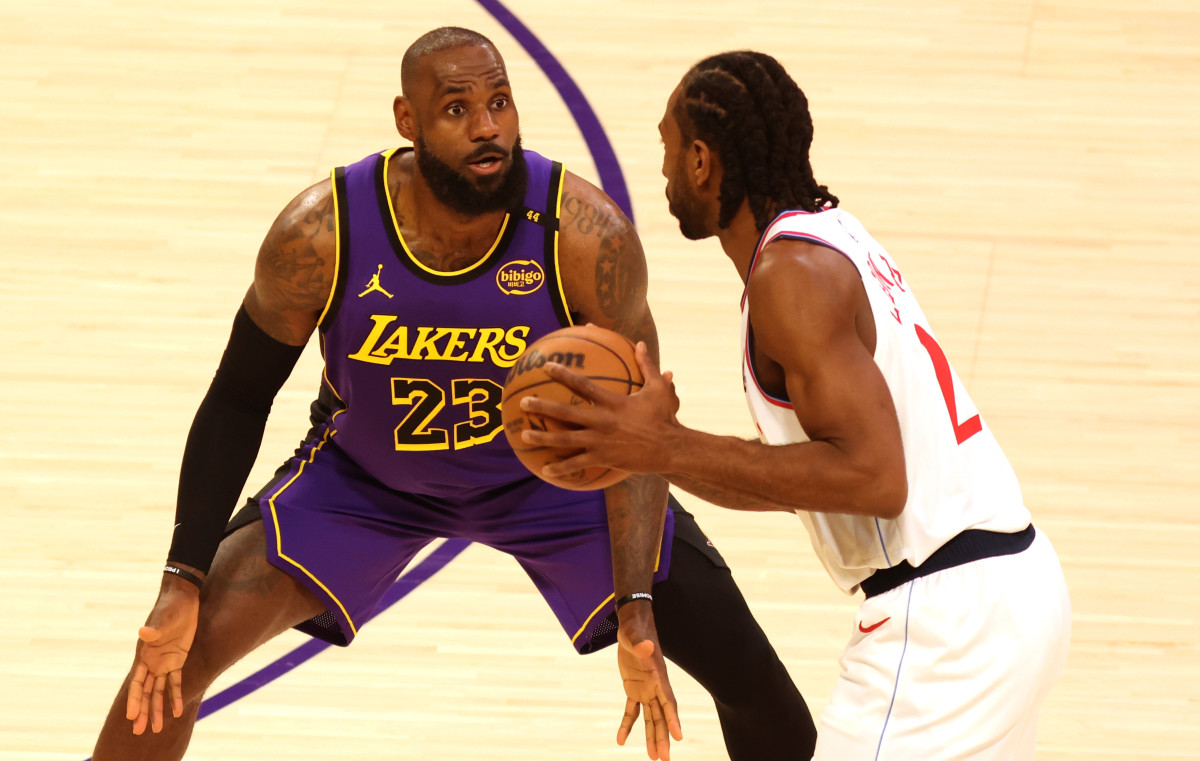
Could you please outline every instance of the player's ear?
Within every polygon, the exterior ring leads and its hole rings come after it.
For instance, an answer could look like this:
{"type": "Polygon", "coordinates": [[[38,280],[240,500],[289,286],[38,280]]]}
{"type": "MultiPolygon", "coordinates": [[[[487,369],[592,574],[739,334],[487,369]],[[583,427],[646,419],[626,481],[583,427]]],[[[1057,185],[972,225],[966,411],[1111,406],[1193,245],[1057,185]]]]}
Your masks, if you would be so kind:
{"type": "Polygon", "coordinates": [[[715,168],[714,164],[716,156],[710,149],[706,142],[702,140],[693,140],[688,147],[687,166],[693,182],[696,187],[703,187],[714,179],[715,168]]]}
{"type": "Polygon", "coordinates": [[[393,105],[393,109],[397,130],[402,137],[411,142],[415,142],[417,132],[413,112],[410,101],[406,98],[402,96],[396,96],[393,105]]]}

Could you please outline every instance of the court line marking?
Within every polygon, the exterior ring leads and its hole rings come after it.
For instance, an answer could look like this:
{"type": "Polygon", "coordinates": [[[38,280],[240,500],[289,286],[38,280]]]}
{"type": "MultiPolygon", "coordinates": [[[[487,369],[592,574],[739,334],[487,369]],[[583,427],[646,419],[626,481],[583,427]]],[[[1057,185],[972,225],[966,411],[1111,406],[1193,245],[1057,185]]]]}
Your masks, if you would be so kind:
{"type": "Polygon", "coordinates": [[[599,119],[581,89],[558,60],[530,29],[498,0],[476,0],[479,4],[495,17],[528,53],[550,80],[573,117],[592,156],[602,188],[632,222],[634,218],[629,192],[613,147],[599,119]]]}
{"type": "MultiPolygon", "coordinates": [[[[312,658],[333,645],[320,639],[312,638],[280,658],[203,702],[198,713],[197,721],[227,706],[275,680],[312,658]]],[[[427,556],[424,560],[397,579],[384,595],[377,610],[363,620],[364,624],[389,608],[443,568],[469,546],[471,542],[460,539],[447,540],[427,556]]]]}

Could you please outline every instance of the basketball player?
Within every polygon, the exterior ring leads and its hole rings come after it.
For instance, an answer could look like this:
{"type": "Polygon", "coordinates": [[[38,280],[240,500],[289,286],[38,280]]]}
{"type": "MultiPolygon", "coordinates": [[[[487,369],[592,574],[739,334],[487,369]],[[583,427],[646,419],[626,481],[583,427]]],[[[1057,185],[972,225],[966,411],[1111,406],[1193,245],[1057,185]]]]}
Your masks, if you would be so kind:
{"type": "Polygon", "coordinates": [[[841,662],[841,673],[819,727],[816,759],[846,761],[917,759],[1033,759],[1040,704],[1064,666],[1070,630],[1069,599],[1060,565],[1047,537],[1031,525],[1014,472],[950,366],[907,282],[888,253],[813,175],[809,160],[812,126],[805,96],[776,60],[762,53],[736,52],[709,57],[691,69],[671,96],[660,126],[670,209],[689,240],[716,236],[744,282],[742,363],[746,396],[762,441],[708,435],[682,426],[675,417],[678,405],[670,375],[659,374],[645,345],[637,351],[647,382],[642,392],[621,398],[556,365],[546,370],[598,405],[572,407],[529,398],[523,408],[587,427],[564,433],[526,432],[529,443],[584,448],[575,458],[544,468],[549,476],[596,464],[665,475],[670,482],[718,505],[741,510],[797,512],[806,526],[817,554],[840,589],[865,596],[841,662]]]}
{"type": "Polygon", "coordinates": [[[502,435],[499,401],[504,377],[525,346],[551,330],[583,320],[614,329],[655,351],[657,333],[646,301],[646,263],[631,223],[605,194],[557,164],[521,147],[516,108],[503,60],[491,41],[470,30],[442,27],[419,38],[402,58],[402,94],[393,105],[398,132],[414,146],[367,157],[300,193],[279,215],[260,249],[253,281],[235,318],[226,351],[189,434],[181,472],[176,526],[158,599],[140,633],[133,667],[109,714],[95,750],[95,761],[182,758],[205,690],[217,675],[254,648],[292,626],[344,646],[419,549],[438,537],[462,537],[510,553],[523,565],[581,654],[618,642],[618,665],[628,698],[617,741],[623,743],[640,712],[644,714],[648,755],[664,759],[681,732],[663,655],[694,676],[714,697],[731,759],[809,758],[816,731],[803,699],[749,611],[724,562],[682,508],[667,509],[667,483],[657,476],[635,477],[601,492],[567,492],[535,478],[520,464],[502,435]],[[326,367],[309,437],[266,487],[226,525],[256,455],[271,404],[313,331],[318,329],[326,367]]]}

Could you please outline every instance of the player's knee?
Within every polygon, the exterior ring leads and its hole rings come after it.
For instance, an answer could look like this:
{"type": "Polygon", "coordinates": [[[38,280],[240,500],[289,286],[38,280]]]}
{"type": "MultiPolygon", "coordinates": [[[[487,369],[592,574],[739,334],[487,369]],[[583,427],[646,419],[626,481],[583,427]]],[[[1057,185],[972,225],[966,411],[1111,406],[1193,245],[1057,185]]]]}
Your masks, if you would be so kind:
{"type": "Polygon", "coordinates": [[[215,680],[226,668],[227,664],[216,663],[215,660],[205,647],[196,644],[189,653],[181,673],[181,678],[184,702],[188,705],[201,700],[208,689],[215,680]]]}
{"type": "Polygon", "coordinates": [[[673,648],[664,648],[665,654],[700,682],[718,704],[731,708],[769,705],[785,699],[791,700],[797,691],[785,667],[762,632],[755,627],[745,629],[738,637],[714,636],[713,632],[695,634],[681,643],[672,641],[673,648]],[[720,658],[711,657],[713,652],[721,652],[720,658]]]}
{"type": "Polygon", "coordinates": [[[714,687],[713,697],[726,705],[735,705],[748,702],[776,701],[797,691],[785,667],[768,641],[763,636],[749,638],[725,665],[722,676],[714,687]]]}

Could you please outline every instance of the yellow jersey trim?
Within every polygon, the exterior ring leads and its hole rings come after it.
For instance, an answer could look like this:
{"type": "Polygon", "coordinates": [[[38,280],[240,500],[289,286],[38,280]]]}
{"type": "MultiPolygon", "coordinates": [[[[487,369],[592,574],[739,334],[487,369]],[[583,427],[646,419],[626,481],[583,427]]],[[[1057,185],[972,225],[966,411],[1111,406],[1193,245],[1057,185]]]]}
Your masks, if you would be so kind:
{"type": "MultiPolygon", "coordinates": [[[[563,278],[559,252],[560,231],[557,227],[554,231],[554,250],[552,254],[554,258],[554,269],[557,281],[556,285],[566,319],[569,325],[574,325],[562,282],[563,278]]],[[[561,217],[562,196],[565,179],[566,170],[564,166],[559,173],[559,180],[555,205],[555,219],[560,221],[561,217]]]]}
{"type": "Polygon", "coordinates": [[[401,231],[395,212],[395,206],[390,187],[387,181],[391,157],[400,149],[396,148],[384,152],[383,184],[392,225],[398,241],[411,262],[422,270],[432,275],[442,277],[452,277],[462,275],[477,269],[489,262],[490,258],[504,238],[505,233],[510,221],[510,214],[506,212],[498,234],[486,253],[472,264],[462,269],[454,271],[442,271],[429,268],[416,257],[408,246],[401,231]]]}
{"type": "Polygon", "coordinates": [[[326,304],[317,320],[318,326],[323,323],[335,299],[337,291],[338,276],[343,254],[341,250],[341,233],[340,205],[337,190],[336,169],[330,171],[331,192],[333,197],[335,222],[335,255],[332,285],[326,304]]]}
{"type": "MultiPolygon", "coordinates": [[[[573,644],[583,633],[588,627],[597,614],[607,606],[615,597],[615,592],[604,599],[593,611],[587,618],[577,632],[570,639],[573,644]]],[[[658,572],[660,566],[662,550],[662,543],[660,538],[659,548],[656,557],[654,569],[654,573],[658,572]]]]}
{"type": "Polygon", "coordinates": [[[576,633],[572,637],[570,642],[574,643],[588,627],[595,616],[609,604],[615,598],[615,593],[605,598],[603,602],[590,614],[576,633]]]}
{"type": "Polygon", "coordinates": [[[311,452],[307,460],[303,461],[297,473],[270,496],[268,501],[275,533],[277,554],[279,558],[289,563],[302,572],[327,594],[334,602],[342,612],[352,631],[352,635],[356,636],[357,629],[351,617],[338,597],[318,578],[301,564],[284,553],[282,547],[282,534],[279,524],[275,503],[275,499],[295,482],[304,471],[306,465],[312,463],[317,453],[328,441],[335,431],[331,428],[325,435],[322,440],[311,452]]]}
{"type": "Polygon", "coordinates": [[[343,405],[343,409],[335,413],[333,417],[345,410],[348,406],[342,396],[331,381],[328,375],[328,363],[326,358],[325,339],[321,334],[319,344],[323,363],[321,373],[324,380],[333,394],[343,405]]]}

